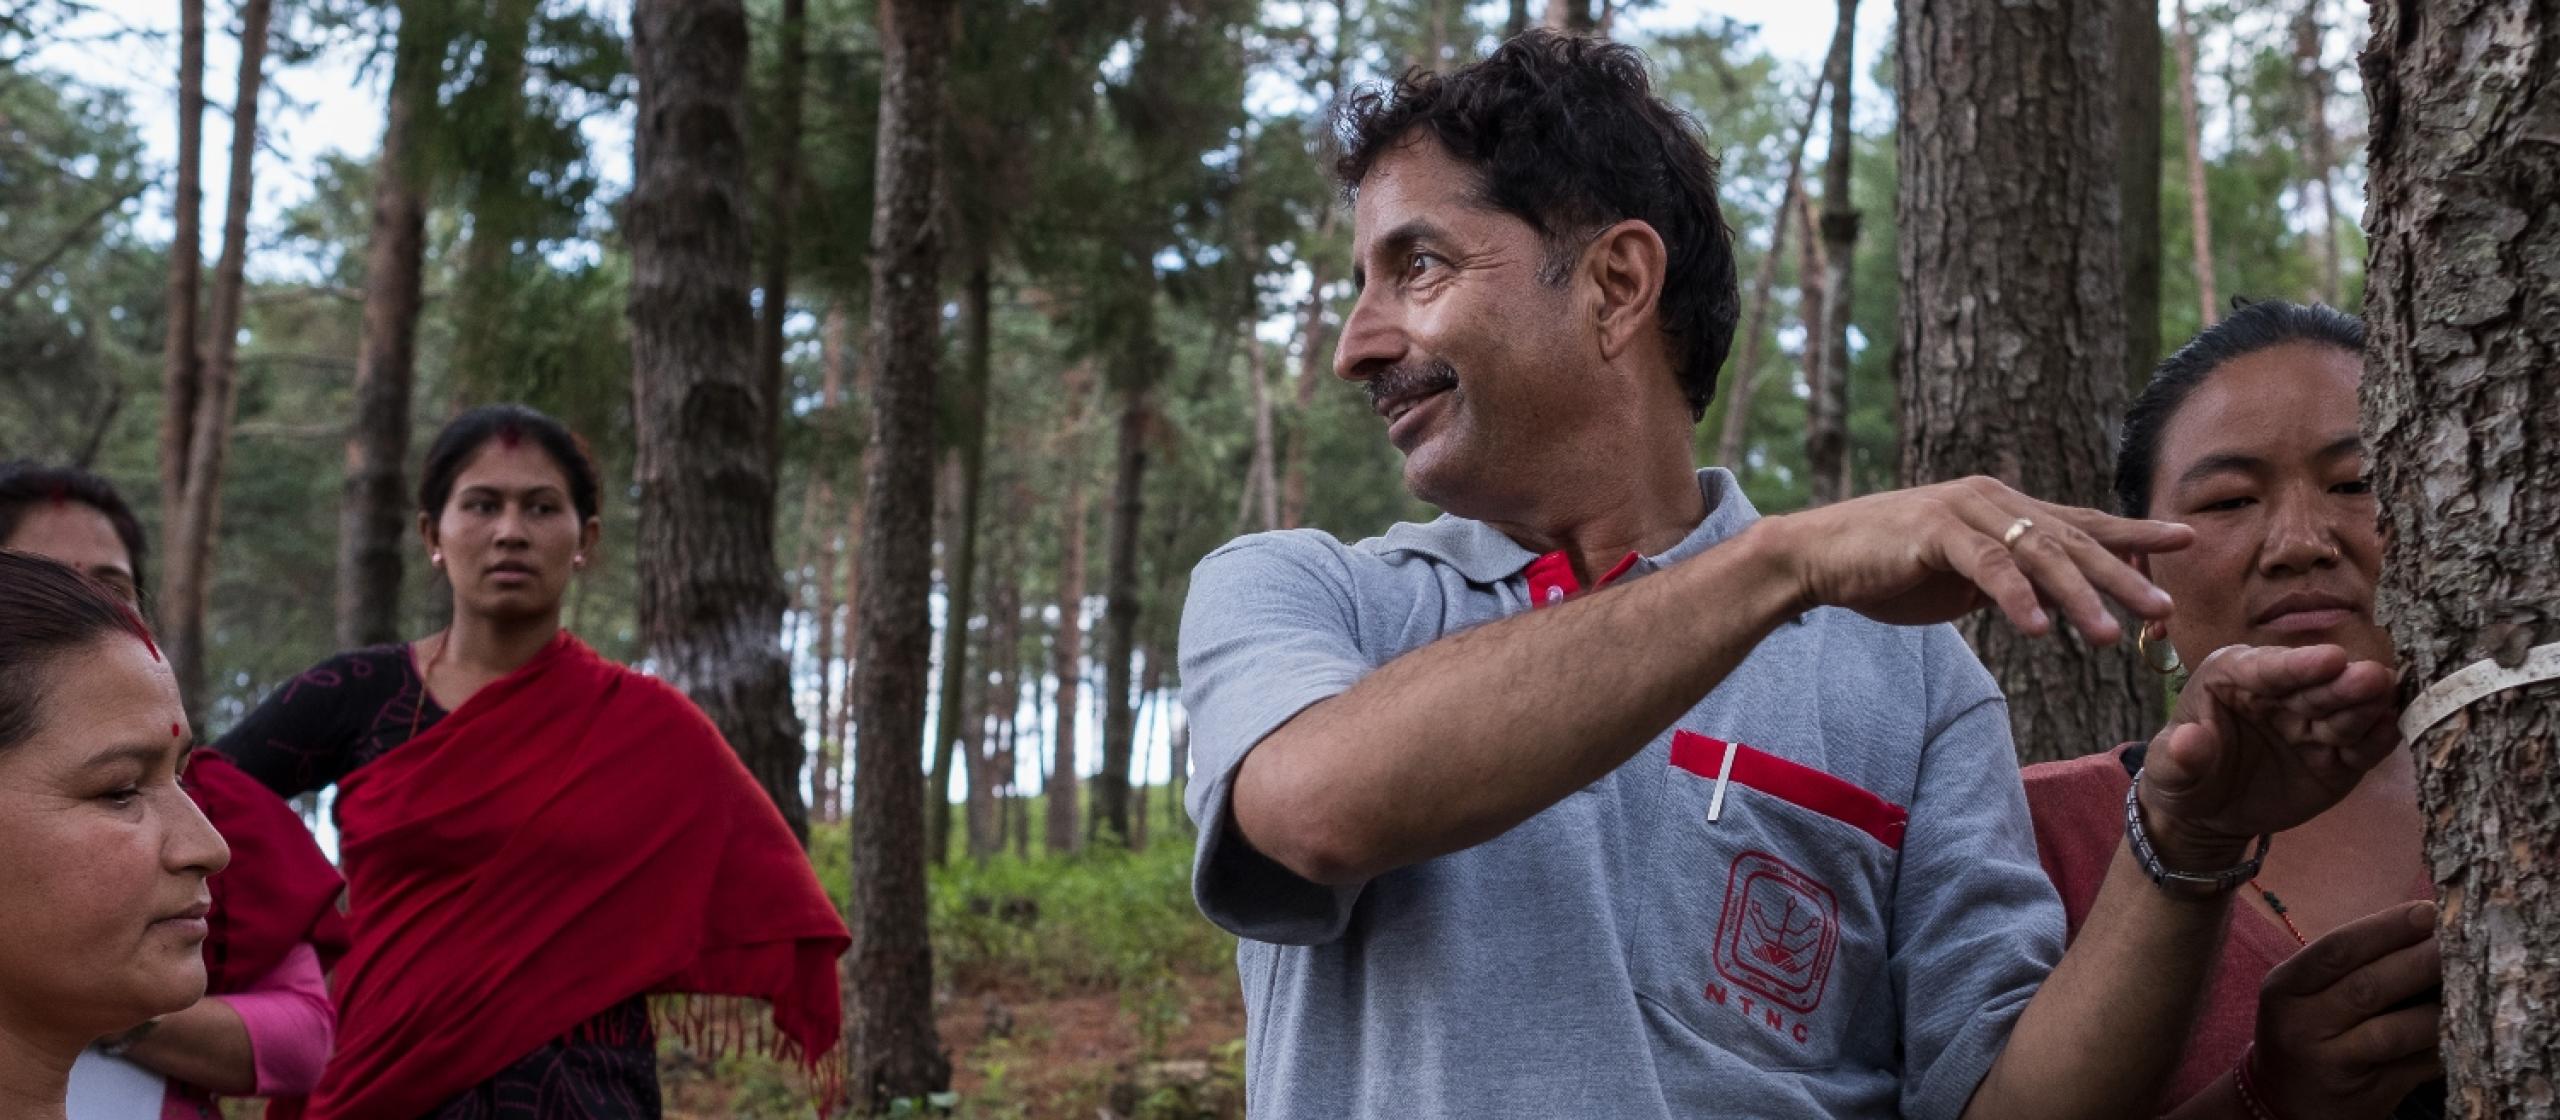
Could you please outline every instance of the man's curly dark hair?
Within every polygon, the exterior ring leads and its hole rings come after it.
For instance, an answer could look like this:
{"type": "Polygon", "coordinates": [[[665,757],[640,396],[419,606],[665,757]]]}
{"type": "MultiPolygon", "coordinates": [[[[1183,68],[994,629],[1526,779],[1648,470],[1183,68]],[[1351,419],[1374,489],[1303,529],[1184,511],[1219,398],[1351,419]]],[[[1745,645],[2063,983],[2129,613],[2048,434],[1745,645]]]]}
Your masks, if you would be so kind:
{"type": "Polygon", "coordinates": [[[1624,45],[1540,29],[1516,36],[1484,60],[1445,74],[1412,70],[1389,86],[1363,88],[1338,107],[1334,124],[1340,148],[1333,172],[1348,200],[1377,159],[1419,130],[1477,172],[1484,200],[1530,224],[1546,244],[1540,281],[1561,286],[1584,245],[1604,227],[1629,218],[1649,223],[1664,242],[1668,259],[1658,313],[1693,420],[1702,418],[1735,333],[1740,306],[1730,233],[1717,204],[1718,163],[1695,122],[1652,94],[1643,54],[1624,45]]]}

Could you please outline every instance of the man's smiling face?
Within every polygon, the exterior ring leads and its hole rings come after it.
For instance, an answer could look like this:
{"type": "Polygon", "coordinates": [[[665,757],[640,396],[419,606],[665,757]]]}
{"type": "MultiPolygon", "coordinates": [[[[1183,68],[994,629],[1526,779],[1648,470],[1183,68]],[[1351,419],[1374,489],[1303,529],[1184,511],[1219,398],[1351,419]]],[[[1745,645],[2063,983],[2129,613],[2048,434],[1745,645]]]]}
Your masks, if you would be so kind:
{"type": "Polygon", "coordinates": [[[1593,426],[1582,372],[1600,362],[1584,291],[1567,262],[1561,284],[1549,269],[1548,242],[1527,222],[1482,201],[1477,174],[1427,135],[1418,133],[1381,154],[1358,185],[1354,266],[1361,291],[1338,346],[1335,374],[1365,387],[1405,462],[1404,480],[1414,495],[1463,516],[1480,516],[1537,486],[1539,461],[1578,445],[1593,426]]]}

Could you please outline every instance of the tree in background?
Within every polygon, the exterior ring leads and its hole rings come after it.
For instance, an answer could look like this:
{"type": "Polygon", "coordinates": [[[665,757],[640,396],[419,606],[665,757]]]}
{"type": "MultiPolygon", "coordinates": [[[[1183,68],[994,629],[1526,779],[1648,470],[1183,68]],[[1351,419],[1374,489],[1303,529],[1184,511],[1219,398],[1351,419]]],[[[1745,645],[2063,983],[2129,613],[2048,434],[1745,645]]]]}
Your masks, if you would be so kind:
{"type": "MultiPolygon", "coordinates": [[[[1808,404],[1809,421],[1806,455],[1812,502],[1818,505],[1852,496],[1856,488],[1851,473],[1849,408],[1851,356],[1849,350],[1852,283],[1860,219],[1852,194],[1852,161],[1856,139],[1852,124],[1854,36],[1857,0],[1840,0],[1835,34],[1824,69],[1824,81],[1832,91],[1828,151],[1825,162],[1819,228],[1823,270],[1820,314],[1807,317],[1819,322],[1818,362],[1810,364],[1806,374],[1813,385],[1808,404]]],[[[1807,222],[1807,244],[1812,245],[1815,223],[1807,222]]]]}
{"type": "Polygon", "coordinates": [[[439,107],[436,80],[447,37],[441,0],[410,0],[399,11],[382,144],[376,163],[365,274],[362,341],[356,369],[354,413],[346,439],[336,591],[337,642],[347,649],[398,640],[402,558],[410,506],[403,482],[409,444],[418,321],[422,310],[428,177],[424,150],[439,107]]]}
{"type": "Polygon", "coordinates": [[[871,429],[875,458],[867,474],[853,695],[857,741],[852,847],[854,884],[853,1013],[850,1025],[851,1088],[856,1106],[877,1113],[893,1100],[915,1098],[946,1087],[951,1073],[933,1022],[933,960],[926,930],[922,741],[928,659],[936,365],[943,235],[938,218],[943,88],[955,10],[943,0],[882,0],[879,9],[883,58],[871,261],[872,331],[877,364],[871,429]]]}
{"type": "MultiPolygon", "coordinates": [[[[1905,479],[1913,485],[1980,473],[2050,501],[2105,506],[2112,461],[2111,437],[2126,398],[2117,158],[2116,14],[2107,3],[2085,3],[2021,10],[1983,0],[1905,0],[1899,24],[1902,75],[1900,250],[1903,452],[1905,479]],[[1984,105],[1999,105],[2002,128],[1967,127],[1984,105]]],[[[2074,632],[2032,640],[1985,613],[1959,624],[2009,698],[2014,738],[2023,760],[2069,757],[2145,736],[2158,723],[2160,686],[2125,649],[2095,648],[2074,632]]]]}
{"type": "Polygon", "coordinates": [[[633,191],[623,218],[631,253],[632,384],[640,516],[641,624],[652,669],[687,693],[723,732],[805,843],[808,826],[800,782],[805,756],[789,671],[778,637],[783,595],[774,557],[775,486],[770,405],[753,369],[747,188],[742,107],[747,45],[746,13],[735,0],[645,0],[634,8],[632,60],[639,81],[633,191]]]}
{"type": "MultiPolygon", "coordinates": [[[[2560,567],[2552,560],[2560,529],[2560,408],[2551,372],[2560,362],[2560,228],[2554,224],[2551,184],[2560,177],[2560,81],[2547,61],[2560,55],[2560,5],[2534,0],[2460,6],[2377,0],[2364,72],[2372,122],[2371,275],[2364,422],[2388,547],[2377,607],[2403,660],[2404,697],[2481,661],[2516,668],[2534,648],[2560,654],[2560,567]]],[[[2559,1116],[2560,1019],[2533,1011],[2560,1000],[2560,866],[2559,680],[2477,698],[2418,735],[2415,743],[2429,852],[2441,902],[2438,935],[2443,954],[2443,1054],[2453,1115],[2478,1120],[2559,1116]]]]}
{"type": "Polygon", "coordinates": [[[189,395],[194,413],[188,423],[178,501],[165,531],[159,635],[190,711],[201,711],[206,681],[206,615],[219,523],[219,499],[237,403],[239,334],[245,297],[247,241],[255,157],[259,142],[257,123],[272,10],[271,0],[244,0],[241,10],[239,72],[234,103],[229,188],[221,252],[217,261],[206,326],[206,345],[189,395]]]}
{"type": "Polygon", "coordinates": [[[2160,120],[2163,108],[2162,73],[2163,53],[2157,0],[2120,0],[2118,23],[2120,189],[2125,297],[2127,384],[2137,393],[2163,355],[2160,332],[2161,252],[2160,194],[2162,185],[2161,129],[2149,123],[2160,120]]]}

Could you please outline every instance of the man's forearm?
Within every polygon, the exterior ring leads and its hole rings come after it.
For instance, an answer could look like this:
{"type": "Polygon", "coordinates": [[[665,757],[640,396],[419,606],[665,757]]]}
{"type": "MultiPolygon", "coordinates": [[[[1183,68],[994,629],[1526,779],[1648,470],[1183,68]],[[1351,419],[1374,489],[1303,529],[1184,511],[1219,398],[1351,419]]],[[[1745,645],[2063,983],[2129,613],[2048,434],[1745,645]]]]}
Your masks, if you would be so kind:
{"type": "Polygon", "coordinates": [[[1234,817],[1244,836],[1265,854],[1316,882],[1348,883],[1490,840],[1621,765],[1725,678],[1757,644],[1801,607],[1772,522],[1764,521],[1714,549],[1654,575],[1556,608],[1528,613],[1436,641],[1385,665],[1342,694],[1315,705],[1263,740],[1244,760],[1231,795],[1234,817]]]}
{"type": "Polygon", "coordinates": [[[2151,1117],[2178,1062],[2221,945],[2230,910],[2230,897],[2176,898],[2149,883],[2127,844],[2121,844],[2079,937],[2020,1016],[2003,1051],[1966,1110],[1967,1118],[2037,1117],[2058,1120],[2103,1117],[2151,1117]]]}

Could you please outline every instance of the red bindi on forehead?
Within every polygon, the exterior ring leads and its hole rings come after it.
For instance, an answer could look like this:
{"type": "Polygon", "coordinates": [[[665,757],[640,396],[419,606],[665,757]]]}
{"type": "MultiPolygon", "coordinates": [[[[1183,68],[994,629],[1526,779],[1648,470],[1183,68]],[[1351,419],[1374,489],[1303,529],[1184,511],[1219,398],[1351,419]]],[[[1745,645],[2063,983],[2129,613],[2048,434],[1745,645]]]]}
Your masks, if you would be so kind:
{"type": "Polygon", "coordinates": [[[515,425],[502,426],[495,436],[503,448],[511,450],[518,448],[523,440],[523,433],[521,428],[515,425]]]}

